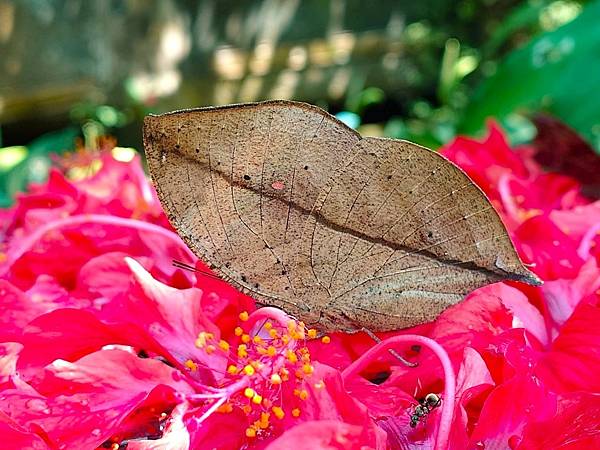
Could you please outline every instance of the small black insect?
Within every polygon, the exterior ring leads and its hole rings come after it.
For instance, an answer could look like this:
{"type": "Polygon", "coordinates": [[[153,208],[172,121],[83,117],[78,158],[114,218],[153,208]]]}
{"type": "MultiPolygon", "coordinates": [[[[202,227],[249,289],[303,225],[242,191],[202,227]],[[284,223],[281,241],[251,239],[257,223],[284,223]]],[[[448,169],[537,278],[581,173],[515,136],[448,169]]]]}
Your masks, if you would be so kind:
{"type": "Polygon", "coordinates": [[[410,420],[410,427],[415,428],[421,420],[421,419],[425,419],[430,412],[441,405],[442,399],[438,395],[433,393],[429,393],[424,398],[419,401],[419,405],[416,406],[410,420]]]}

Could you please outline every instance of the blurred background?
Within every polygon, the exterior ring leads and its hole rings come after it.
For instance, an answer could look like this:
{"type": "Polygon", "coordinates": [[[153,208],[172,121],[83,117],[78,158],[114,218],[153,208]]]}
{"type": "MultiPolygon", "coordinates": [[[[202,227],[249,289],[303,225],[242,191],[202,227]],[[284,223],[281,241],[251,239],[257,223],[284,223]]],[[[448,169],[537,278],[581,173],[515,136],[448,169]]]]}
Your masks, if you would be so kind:
{"type": "Polygon", "coordinates": [[[600,1],[567,0],[397,0],[393,1],[325,0],[0,0],[0,207],[9,205],[13,196],[29,182],[43,180],[52,161],[49,155],[83,147],[96,148],[99,136],[115,136],[124,159],[141,146],[141,121],[147,113],[210,105],[273,99],[295,99],[317,104],[366,135],[377,135],[408,139],[435,149],[459,134],[480,135],[491,116],[501,123],[514,144],[533,140],[537,131],[531,120],[540,112],[550,113],[574,129],[596,150],[600,149],[600,1]]]}

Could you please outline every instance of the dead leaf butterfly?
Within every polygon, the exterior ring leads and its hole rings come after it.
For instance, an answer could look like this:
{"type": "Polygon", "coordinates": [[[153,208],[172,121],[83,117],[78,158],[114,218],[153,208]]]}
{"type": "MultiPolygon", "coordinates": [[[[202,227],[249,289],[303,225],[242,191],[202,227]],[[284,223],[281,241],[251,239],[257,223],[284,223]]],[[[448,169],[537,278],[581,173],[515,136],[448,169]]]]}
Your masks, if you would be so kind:
{"type": "Polygon", "coordinates": [[[179,111],[144,119],[144,142],[149,168],[161,202],[172,224],[194,253],[212,266],[218,274],[265,305],[276,306],[321,331],[352,331],[365,327],[375,331],[398,329],[432,320],[447,307],[460,301],[468,292],[488,283],[508,279],[538,284],[539,280],[523,266],[499,217],[481,190],[459,169],[436,152],[406,141],[362,136],[316,106],[287,101],[266,102],[179,111]]]}

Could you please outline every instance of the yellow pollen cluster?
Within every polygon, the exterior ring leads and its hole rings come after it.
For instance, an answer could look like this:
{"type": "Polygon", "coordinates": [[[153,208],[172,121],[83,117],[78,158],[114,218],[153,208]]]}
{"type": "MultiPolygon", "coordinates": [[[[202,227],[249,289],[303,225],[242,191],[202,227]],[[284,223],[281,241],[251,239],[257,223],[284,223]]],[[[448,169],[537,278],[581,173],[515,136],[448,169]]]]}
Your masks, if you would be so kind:
{"type": "Polygon", "coordinates": [[[285,414],[285,413],[281,407],[275,406],[272,409],[272,411],[276,418],[281,420],[282,419],[284,418],[285,414]]]}
{"type": "MultiPolygon", "coordinates": [[[[245,431],[246,437],[260,439],[272,425],[273,421],[283,419],[287,416],[298,418],[301,414],[301,403],[310,398],[310,390],[324,387],[323,380],[311,380],[315,371],[309,349],[305,346],[306,339],[318,339],[318,332],[314,329],[307,329],[303,323],[291,320],[282,326],[275,322],[265,321],[259,333],[249,332],[250,324],[244,326],[243,322],[250,321],[248,312],[244,311],[239,314],[240,323],[232,330],[238,342],[230,342],[215,339],[211,333],[201,332],[196,341],[196,345],[208,353],[222,351],[228,355],[228,363],[225,376],[230,379],[227,383],[244,381],[245,388],[240,392],[233,393],[226,402],[216,410],[220,413],[231,413],[235,408],[241,409],[248,418],[248,426],[245,431]],[[294,392],[294,398],[281,395],[284,389],[294,392]],[[287,405],[281,404],[284,398],[291,403],[287,405]]],[[[198,366],[191,360],[185,364],[191,369],[198,366]]],[[[320,337],[321,343],[330,343],[330,337],[320,337]]]]}
{"type": "Polygon", "coordinates": [[[211,333],[203,331],[199,333],[198,337],[195,342],[196,347],[199,348],[203,348],[207,345],[207,341],[214,339],[214,335],[211,333]]]}
{"type": "Polygon", "coordinates": [[[192,360],[188,359],[189,360],[186,360],[184,364],[186,368],[190,369],[192,371],[196,371],[198,367],[198,365],[194,362],[192,360]]]}
{"type": "Polygon", "coordinates": [[[217,412],[222,413],[231,413],[233,410],[233,406],[232,404],[227,402],[220,406],[217,410],[217,412]]]}

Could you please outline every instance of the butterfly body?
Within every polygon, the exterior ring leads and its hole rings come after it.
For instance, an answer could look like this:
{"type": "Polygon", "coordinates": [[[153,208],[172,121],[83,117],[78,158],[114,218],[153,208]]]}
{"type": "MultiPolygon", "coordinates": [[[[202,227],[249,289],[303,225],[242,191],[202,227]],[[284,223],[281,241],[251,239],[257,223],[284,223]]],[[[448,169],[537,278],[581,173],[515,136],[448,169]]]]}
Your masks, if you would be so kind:
{"type": "Polygon", "coordinates": [[[481,191],[460,170],[438,154],[406,141],[363,137],[317,107],[295,102],[276,101],[178,112],[145,118],[144,138],[149,168],[168,218],[189,247],[224,277],[261,303],[276,306],[323,331],[351,331],[364,327],[379,331],[402,328],[434,319],[445,308],[460,301],[466,293],[487,283],[507,278],[532,282],[537,280],[523,267],[499,217],[481,191]]]}

